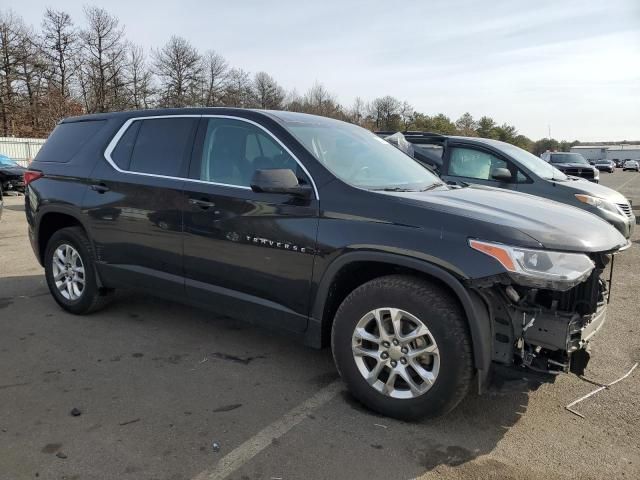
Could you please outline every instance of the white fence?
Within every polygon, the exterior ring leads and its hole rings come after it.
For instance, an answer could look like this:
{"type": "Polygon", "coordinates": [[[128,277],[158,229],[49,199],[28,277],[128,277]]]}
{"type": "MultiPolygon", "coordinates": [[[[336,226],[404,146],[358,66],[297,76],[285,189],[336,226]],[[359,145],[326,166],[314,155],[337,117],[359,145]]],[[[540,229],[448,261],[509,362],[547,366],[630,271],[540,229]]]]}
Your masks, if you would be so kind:
{"type": "Polygon", "coordinates": [[[36,154],[44,143],[46,139],[26,138],[4,137],[0,137],[0,153],[7,156],[23,166],[27,167],[36,154]]]}

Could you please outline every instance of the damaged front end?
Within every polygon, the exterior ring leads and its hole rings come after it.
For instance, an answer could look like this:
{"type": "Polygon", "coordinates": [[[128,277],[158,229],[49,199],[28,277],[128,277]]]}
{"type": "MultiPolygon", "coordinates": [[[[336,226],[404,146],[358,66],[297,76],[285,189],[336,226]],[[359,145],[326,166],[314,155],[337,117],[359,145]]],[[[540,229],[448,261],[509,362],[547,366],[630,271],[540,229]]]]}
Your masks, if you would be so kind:
{"type": "MultiPolygon", "coordinates": [[[[581,254],[591,262],[591,266],[576,268],[573,277],[562,275],[557,280],[539,275],[535,279],[528,278],[515,268],[504,274],[472,281],[470,285],[484,300],[488,308],[491,320],[492,346],[492,361],[500,364],[525,367],[546,374],[557,374],[570,371],[579,375],[583,373],[589,360],[588,342],[605,322],[613,268],[613,259],[616,252],[581,254]]],[[[483,251],[495,258],[497,252],[483,251]]]]}

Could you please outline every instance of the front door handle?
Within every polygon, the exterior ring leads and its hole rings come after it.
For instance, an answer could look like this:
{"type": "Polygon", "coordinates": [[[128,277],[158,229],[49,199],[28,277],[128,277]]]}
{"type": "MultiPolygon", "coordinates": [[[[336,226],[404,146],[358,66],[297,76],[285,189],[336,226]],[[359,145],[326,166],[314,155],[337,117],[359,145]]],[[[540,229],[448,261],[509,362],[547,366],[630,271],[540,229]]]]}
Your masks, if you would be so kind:
{"type": "Polygon", "coordinates": [[[189,204],[195,206],[196,206],[202,209],[207,209],[215,206],[215,203],[202,199],[190,198],[189,200],[189,204]]]}
{"type": "Polygon", "coordinates": [[[90,186],[90,188],[100,194],[102,194],[108,192],[110,189],[103,183],[99,183],[101,184],[95,184],[90,186]]]}

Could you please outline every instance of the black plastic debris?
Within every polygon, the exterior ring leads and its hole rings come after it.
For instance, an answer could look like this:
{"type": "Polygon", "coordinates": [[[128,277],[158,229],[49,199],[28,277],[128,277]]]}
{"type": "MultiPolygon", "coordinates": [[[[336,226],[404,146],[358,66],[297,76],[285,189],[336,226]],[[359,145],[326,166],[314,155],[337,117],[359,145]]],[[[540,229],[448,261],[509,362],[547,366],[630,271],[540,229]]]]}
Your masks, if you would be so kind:
{"type": "Polygon", "coordinates": [[[83,413],[77,408],[73,408],[70,412],[71,415],[75,417],[79,416],[83,413]]]}

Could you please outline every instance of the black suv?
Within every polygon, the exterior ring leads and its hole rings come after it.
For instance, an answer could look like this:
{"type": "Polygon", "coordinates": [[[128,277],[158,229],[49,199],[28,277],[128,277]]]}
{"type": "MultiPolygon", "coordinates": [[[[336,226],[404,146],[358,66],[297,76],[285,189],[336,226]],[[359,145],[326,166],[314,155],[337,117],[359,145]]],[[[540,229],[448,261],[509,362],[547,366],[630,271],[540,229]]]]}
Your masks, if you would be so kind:
{"type": "Polygon", "coordinates": [[[595,166],[595,160],[588,161],[580,153],[566,152],[547,152],[542,153],[541,158],[553,165],[553,166],[567,175],[583,178],[595,183],[599,183],[599,171],[595,166]]]}
{"type": "MultiPolygon", "coordinates": [[[[562,172],[546,161],[516,146],[500,141],[475,137],[448,136],[424,132],[410,132],[377,132],[378,135],[412,156],[417,160],[437,173],[449,184],[479,184],[531,194],[577,207],[599,216],[613,225],[628,239],[635,228],[635,218],[630,202],[620,193],[612,189],[562,172]]],[[[587,164],[583,157],[579,155],[585,163],[584,168],[598,173],[596,168],[587,164]]],[[[573,155],[577,154],[553,154],[551,155],[573,155]]]]}
{"type": "Polygon", "coordinates": [[[606,319],[607,284],[602,275],[613,254],[629,245],[623,236],[606,222],[581,210],[531,196],[487,187],[450,187],[410,157],[364,129],[342,122],[304,114],[234,109],[179,109],[102,114],[66,119],[58,125],[27,172],[26,212],[33,251],[45,268],[46,280],[56,302],[70,313],[85,314],[101,306],[115,288],[138,287],[156,295],[188,302],[290,333],[314,347],[331,346],[338,369],[354,395],[374,410],[400,418],[442,414],[456,406],[475,380],[482,390],[493,363],[551,373],[582,370],[587,359],[585,345],[606,319]]]}

